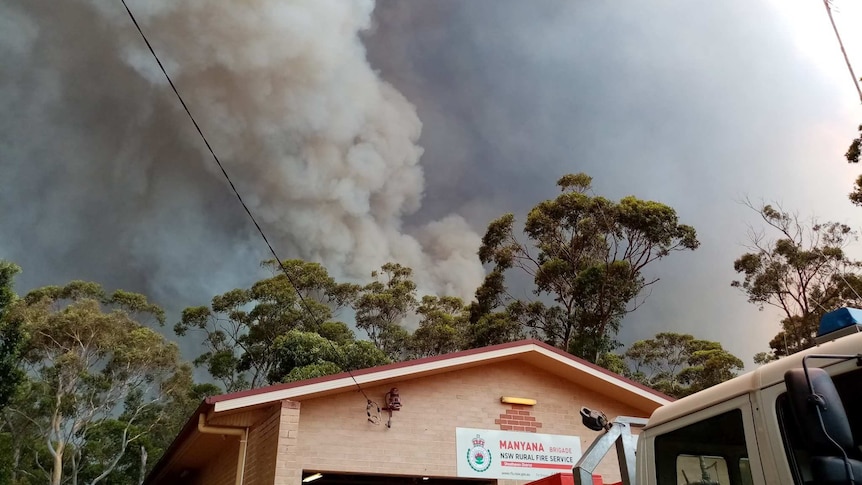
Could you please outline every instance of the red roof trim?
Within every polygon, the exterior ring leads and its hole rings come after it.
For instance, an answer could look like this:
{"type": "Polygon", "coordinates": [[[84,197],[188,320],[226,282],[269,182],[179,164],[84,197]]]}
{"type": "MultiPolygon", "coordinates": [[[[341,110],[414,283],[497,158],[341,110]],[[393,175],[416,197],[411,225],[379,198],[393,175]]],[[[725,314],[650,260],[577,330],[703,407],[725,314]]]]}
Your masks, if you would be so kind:
{"type": "MultiPolygon", "coordinates": [[[[359,376],[401,368],[410,367],[428,363],[446,360],[505,349],[531,345],[536,345],[561,356],[600,372],[608,376],[622,381],[665,400],[671,401],[675,399],[649,387],[603,368],[535,339],[529,339],[512,342],[418,359],[400,362],[358,370],[352,372],[352,376],[359,376]]],[[[314,384],[338,380],[350,377],[350,373],[344,372],[342,373],[299,381],[208,397],[205,403],[212,404],[219,402],[314,384]]]]}

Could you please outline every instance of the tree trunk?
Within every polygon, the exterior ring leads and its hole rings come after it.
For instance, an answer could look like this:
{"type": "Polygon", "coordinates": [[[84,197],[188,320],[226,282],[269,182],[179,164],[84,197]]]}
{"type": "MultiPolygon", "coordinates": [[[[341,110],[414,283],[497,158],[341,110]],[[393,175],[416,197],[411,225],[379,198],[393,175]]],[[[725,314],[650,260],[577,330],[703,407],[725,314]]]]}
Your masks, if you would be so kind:
{"type": "Polygon", "coordinates": [[[71,483],[73,485],[77,485],[78,481],[78,471],[79,461],[78,459],[80,455],[80,448],[76,447],[75,451],[72,453],[71,458],[72,465],[71,474],[72,472],[71,483]]]}
{"type": "Polygon", "coordinates": [[[55,445],[53,438],[62,436],[61,431],[61,415],[60,411],[62,402],[62,392],[63,388],[61,379],[55,395],[55,401],[51,423],[51,428],[47,437],[47,443],[48,449],[53,459],[51,478],[50,485],[61,485],[63,469],[63,458],[66,442],[59,439],[55,445]]]}
{"type": "Polygon", "coordinates": [[[13,455],[11,475],[10,476],[12,485],[13,484],[17,483],[18,473],[21,455],[21,447],[20,440],[16,440],[13,446],[13,455]]]}
{"type": "Polygon", "coordinates": [[[146,450],[144,446],[140,447],[141,454],[140,471],[138,485],[143,485],[146,475],[147,458],[148,458],[146,450]]]}
{"type": "Polygon", "coordinates": [[[63,468],[63,461],[64,443],[59,443],[53,455],[53,466],[51,480],[50,485],[61,485],[63,468]]]}

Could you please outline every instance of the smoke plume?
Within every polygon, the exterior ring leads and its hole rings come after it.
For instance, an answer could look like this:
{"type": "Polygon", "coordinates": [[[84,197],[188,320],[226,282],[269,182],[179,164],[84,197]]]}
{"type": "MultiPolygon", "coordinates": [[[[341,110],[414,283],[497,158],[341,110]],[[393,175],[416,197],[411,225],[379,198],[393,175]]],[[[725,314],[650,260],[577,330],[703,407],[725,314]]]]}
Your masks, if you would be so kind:
{"type": "MultiPolygon", "coordinates": [[[[403,221],[421,207],[424,185],[418,141],[422,127],[414,106],[370,67],[360,34],[370,28],[374,1],[188,0],[144,0],[128,2],[165,66],[256,217],[283,257],[299,257],[323,263],[335,277],[362,281],[384,262],[393,261],[412,267],[421,290],[470,297],[484,274],[476,256],[479,237],[458,214],[412,228],[403,221]]],[[[0,101],[8,111],[0,131],[3,181],[0,257],[9,257],[36,274],[97,279],[103,283],[140,289],[165,302],[189,296],[205,298],[256,277],[256,262],[267,256],[261,243],[119,2],[23,0],[0,4],[0,101]]]]}

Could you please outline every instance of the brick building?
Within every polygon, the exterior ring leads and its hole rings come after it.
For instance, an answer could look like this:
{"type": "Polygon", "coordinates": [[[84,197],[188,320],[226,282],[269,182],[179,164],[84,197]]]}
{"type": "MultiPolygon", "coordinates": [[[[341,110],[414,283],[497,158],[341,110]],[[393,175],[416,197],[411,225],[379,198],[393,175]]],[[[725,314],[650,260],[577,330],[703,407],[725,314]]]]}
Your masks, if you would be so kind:
{"type": "MultiPolygon", "coordinates": [[[[611,418],[620,415],[646,417],[671,398],[532,339],[361,370],[350,375],[342,374],[206,398],[146,480],[147,484],[188,483],[192,484],[297,485],[314,480],[315,485],[343,484],[472,483],[520,484],[559,472],[571,472],[571,464],[598,434],[582,426],[579,411],[582,406],[603,411],[611,418]],[[400,401],[400,410],[386,409],[394,393],[400,401]]],[[[619,480],[616,458],[611,452],[597,469],[606,483],[619,480]]]]}

